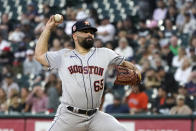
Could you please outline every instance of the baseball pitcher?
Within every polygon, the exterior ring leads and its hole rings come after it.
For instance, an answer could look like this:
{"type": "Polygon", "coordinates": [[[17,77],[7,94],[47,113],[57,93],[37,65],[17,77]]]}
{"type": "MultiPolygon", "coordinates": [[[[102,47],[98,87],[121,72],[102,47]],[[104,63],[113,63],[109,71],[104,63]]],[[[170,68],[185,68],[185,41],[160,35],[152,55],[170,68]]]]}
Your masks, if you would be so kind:
{"type": "Polygon", "coordinates": [[[93,48],[94,40],[94,35],[97,29],[91,26],[87,20],[81,20],[76,22],[72,27],[72,37],[75,44],[75,50],[64,49],[57,51],[52,52],[48,50],[48,41],[51,33],[55,28],[58,24],[62,23],[63,19],[58,22],[55,21],[54,16],[51,16],[44,29],[36,45],[35,52],[35,58],[42,64],[51,68],[52,69],[57,68],[59,76],[62,81],[62,89],[63,91],[61,104],[59,106],[55,117],[50,127],[49,131],[126,131],[127,129],[120,124],[114,117],[98,110],[101,102],[101,97],[103,93],[104,87],[104,76],[108,66],[110,64],[129,66],[129,68],[136,69],[134,65],[130,63],[125,61],[124,58],[118,55],[113,51],[109,49],[105,48],[93,48]]]}

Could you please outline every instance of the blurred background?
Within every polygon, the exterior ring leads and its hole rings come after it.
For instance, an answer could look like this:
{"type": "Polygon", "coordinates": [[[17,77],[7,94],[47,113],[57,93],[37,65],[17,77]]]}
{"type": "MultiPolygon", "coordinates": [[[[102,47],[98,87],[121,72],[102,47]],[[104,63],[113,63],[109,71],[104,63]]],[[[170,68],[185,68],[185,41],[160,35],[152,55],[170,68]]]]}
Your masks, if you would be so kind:
{"type": "MultiPolygon", "coordinates": [[[[60,102],[62,90],[61,89],[61,83],[56,70],[50,70],[38,63],[34,58],[34,51],[35,45],[50,16],[57,13],[62,14],[64,18],[64,22],[58,26],[51,36],[49,42],[49,51],[56,51],[65,48],[74,49],[74,44],[71,35],[71,27],[78,19],[86,19],[94,26],[98,29],[95,38],[94,46],[98,48],[103,47],[110,48],[120,55],[125,56],[127,60],[134,63],[142,73],[142,84],[136,87],[122,86],[113,84],[115,77],[115,70],[111,67],[109,67],[105,80],[104,102],[101,108],[102,111],[113,114],[120,120],[125,119],[131,122],[124,122],[130,129],[137,130],[141,130],[154,129],[154,127],[142,128],[137,127],[137,122],[135,119],[143,119],[138,122],[145,123],[144,118],[155,119],[160,124],[159,120],[166,119],[165,123],[174,118],[179,131],[194,130],[194,116],[196,113],[196,0],[96,0],[0,0],[0,116],[0,121],[9,118],[22,118],[24,122],[28,117],[45,118],[52,119],[60,102]],[[180,124],[177,121],[182,119],[188,120],[180,124]]],[[[38,131],[40,128],[33,127],[28,129],[27,128],[15,129],[14,131],[21,130],[34,130],[38,131]]],[[[8,124],[8,127],[0,124],[0,129],[13,127],[8,124]]],[[[165,129],[177,130],[166,126],[165,129]]],[[[156,127],[157,130],[164,127],[156,127]]]]}

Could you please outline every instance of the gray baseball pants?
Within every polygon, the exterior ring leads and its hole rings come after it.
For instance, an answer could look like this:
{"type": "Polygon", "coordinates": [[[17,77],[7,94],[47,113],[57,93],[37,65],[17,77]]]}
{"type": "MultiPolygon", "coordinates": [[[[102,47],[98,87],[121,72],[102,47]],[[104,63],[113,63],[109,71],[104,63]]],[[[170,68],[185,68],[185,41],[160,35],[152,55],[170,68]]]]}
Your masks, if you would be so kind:
{"type": "Polygon", "coordinates": [[[127,129],[123,126],[112,116],[101,111],[97,111],[96,113],[91,116],[75,113],[72,112],[67,109],[66,105],[62,104],[58,107],[58,109],[56,115],[48,131],[127,131],[127,129]]]}

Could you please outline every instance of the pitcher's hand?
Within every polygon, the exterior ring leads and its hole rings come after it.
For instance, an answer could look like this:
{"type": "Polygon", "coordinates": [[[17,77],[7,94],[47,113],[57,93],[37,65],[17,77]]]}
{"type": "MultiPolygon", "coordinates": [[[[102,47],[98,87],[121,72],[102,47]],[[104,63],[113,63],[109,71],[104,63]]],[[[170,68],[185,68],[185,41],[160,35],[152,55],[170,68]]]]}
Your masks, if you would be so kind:
{"type": "Polygon", "coordinates": [[[61,21],[57,22],[55,21],[54,16],[55,15],[52,15],[46,24],[45,29],[54,30],[57,26],[63,22],[63,18],[62,17],[61,21]]]}

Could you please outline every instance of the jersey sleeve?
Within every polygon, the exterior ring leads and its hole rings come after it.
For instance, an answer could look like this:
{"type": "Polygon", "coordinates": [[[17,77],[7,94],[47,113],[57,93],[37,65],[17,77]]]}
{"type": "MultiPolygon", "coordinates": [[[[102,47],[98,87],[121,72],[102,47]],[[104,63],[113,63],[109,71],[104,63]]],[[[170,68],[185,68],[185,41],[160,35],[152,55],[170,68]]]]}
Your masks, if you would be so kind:
{"type": "Polygon", "coordinates": [[[103,49],[106,51],[106,55],[108,58],[110,62],[108,63],[111,64],[120,65],[125,59],[126,58],[117,54],[117,53],[110,49],[106,48],[103,49]]]}
{"type": "Polygon", "coordinates": [[[48,51],[45,55],[47,61],[49,65],[49,68],[52,69],[57,69],[61,62],[61,58],[60,51],[48,51]]]}
{"type": "Polygon", "coordinates": [[[48,51],[45,55],[47,61],[49,65],[50,70],[51,69],[55,69],[59,68],[60,64],[61,66],[61,60],[63,59],[61,59],[64,54],[69,51],[71,50],[67,49],[61,49],[63,50],[55,51],[48,51]]]}

